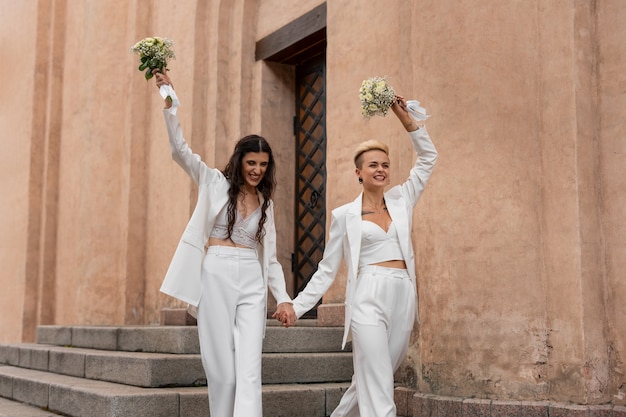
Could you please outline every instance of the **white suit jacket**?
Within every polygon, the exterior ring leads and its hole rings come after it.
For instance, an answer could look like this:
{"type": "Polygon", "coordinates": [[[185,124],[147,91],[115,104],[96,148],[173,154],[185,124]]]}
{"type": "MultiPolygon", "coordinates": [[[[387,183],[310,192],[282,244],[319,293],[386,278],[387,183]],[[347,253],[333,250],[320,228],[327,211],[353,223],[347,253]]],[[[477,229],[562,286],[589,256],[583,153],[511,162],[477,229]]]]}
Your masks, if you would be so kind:
{"type": "MultiPolygon", "coordinates": [[[[198,186],[198,201],[181,238],[162,284],[160,291],[197,307],[201,294],[201,278],[202,264],[205,253],[205,247],[217,215],[228,202],[229,182],[218,169],[208,167],[197,154],[193,154],[185,140],[177,116],[170,113],[169,109],[163,109],[167,129],[172,157],[187,173],[198,186]]],[[[268,284],[278,303],[291,301],[286,289],[282,267],[276,257],[276,233],[274,221],[273,204],[270,204],[267,210],[267,219],[265,223],[265,235],[258,249],[266,291],[268,284]]],[[[259,193],[259,197],[262,202],[264,198],[259,193]]]]}
{"type": "MultiPolygon", "coordinates": [[[[345,299],[345,327],[342,348],[351,337],[350,330],[353,298],[358,272],[361,241],[362,209],[362,193],[354,201],[337,208],[332,213],[329,234],[322,259],[318,265],[318,269],[304,289],[292,302],[298,318],[314,307],[333,282],[341,262],[345,261],[347,268],[347,283],[345,299]]],[[[417,160],[408,178],[403,184],[393,187],[385,193],[385,200],[388,211],[395,225],[409,275],[415,287],[415,271],[414,254],[411,236],[413,209],[424,189],[436,162],[437,152],[424,126],[408,134],[417,153],[417,160]]]]}

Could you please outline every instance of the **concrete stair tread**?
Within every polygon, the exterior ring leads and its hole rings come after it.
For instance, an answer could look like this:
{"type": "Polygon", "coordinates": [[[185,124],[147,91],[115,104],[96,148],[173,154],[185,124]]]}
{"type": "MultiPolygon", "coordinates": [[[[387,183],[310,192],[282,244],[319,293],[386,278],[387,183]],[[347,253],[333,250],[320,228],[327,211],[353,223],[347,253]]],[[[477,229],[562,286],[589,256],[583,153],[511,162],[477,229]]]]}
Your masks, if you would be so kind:
{"type": "Polygon", "coordinates": [[[161,353],[199,353],[199,344],[196,326],[154,326],[146,325],[144,326],[38,326],[36,341],[41,344],[116,351],[128,351],[133,352],[137,351],[161,353]]]}
{"type": "Polygon", "coordinates": [[[6,399],[0,397],[0,417],[57,417],[60,415],[42,409],[38,407],[32,406],[19,402],[6,399]]]}
{"type": "Polygon", "coordinates": [[[107,382],[80,378],[71,376],[55,374],[43,371],[7,366],[0,366],[0,387],[11,387],[7,392],[1,391],[0,395],[13,400],[22,402],[71,416],[94,416],[132,415],[135,408],[147,410],[156,416],[178,415],[178,407],[173,403],[177,401],[177,393],[159,392],[155,389],[140,388],[107,382]],[[158,409],[163,411],[160,415],[158,409]]]}
{"type": "MultiPolygon", "coordinates": [[[[196,326],[39,326],[36,343],[0,345],[0,396],[28,407],[35,407],[33,417],[55,415],[89,417],[201,417],[208,416],[208,396],[201,360],[196,326]]],[[[305,326],[286,329],[280,326],[267,326],[264,342],[263,365],[263,396],[264,414],[268,417],[326,417],[336,407],[352,376],[352,355],[350,348],[341,350],[342,328],[317,327],[312,320],[305,326]]]]}
{"type": "MultiPolygon", "coordinates": [[[[147,325],[145,326],[39,326],[37,330],[37,343],[41,344],[116,351],[137,351],[163,353],[200,353],[196,326],[163,326],[147,325]]],[[[304,352],[341,351],[341,342],[343,335],[343,328],[337,327],[317,327],[308,325],[300,327],[285,328],[278,326],[267,326],[263,348],[264,352],[304,352]]],[[[349,344],[345,350],[351,350],[349,344]]]]}
{"type": "MultiPolygon", "coordinates": [[[[131,415],[135,417],[187,417],[204,416],[208,413],[207,387],[143,388],[103,381],[93,380],[0,364],[0,396],[42,408],[47,408],[67,416],[100,417],[131,415]]],[[[306,384],[268,384],[263,386],[263,401],[267,410],[273,410],[271,416],[292,416],[301,415],[322,417],[329,414],[329,407],[334,407],[349,384],[344,383],[306,384]],[[282,410],[280,414],[276,414],[276,410],[282,410]]]]}
{"type": "MultiPolygon", "coordinates": [[[[29,369],[53,372],[64,375],[107,381],[142,387],[185,386],[205,385],[205,377],[199,354],[173,354],[145,352],[114,351],[26,343],[0,346],[0,363],[29,369]]],[[[350,380],[353,371],[351,352],[318,352],[314,353],[263,353],[263,381],[267,383],[293,383],[338,382],[350,380]]]]}
{"type": "Polygon", "coordinates": [[[36,370],[51,372],[69,376],[113,382],[142,387],[156,387],[172,385],[190,386],[204,384],[205,378],[199,354],[174,354],[143,352],[114,351],[35,344],[0,345],[0,363],[36,370]]]}

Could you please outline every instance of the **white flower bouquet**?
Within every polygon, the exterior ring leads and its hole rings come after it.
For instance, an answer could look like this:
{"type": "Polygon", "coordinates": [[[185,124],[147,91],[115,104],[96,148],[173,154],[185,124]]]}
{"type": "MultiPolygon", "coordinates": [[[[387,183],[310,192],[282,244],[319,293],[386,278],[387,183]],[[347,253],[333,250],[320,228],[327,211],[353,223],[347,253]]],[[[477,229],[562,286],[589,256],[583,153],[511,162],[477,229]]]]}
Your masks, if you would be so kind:
{"type": "MultiPolygon", "coordinates": [[[[395,91],[389,84],[385,77],[372,77],[363,81],[359,91],[361,107],[361,112],[364,117],[368,119],[375,115],[386,116],[389,110],[397,98],[395,91]]],[[[427,119],[431,116],[426,113],[426,109],[420,105],[419,100],[408,100],[406,103],[406,110],[418,123],[427,119]]]]}
{"type": "Polygon", "coordinates": [[[154,76],[152,72],[155,68],[161,71],[167,66],[167,60],[176,58],[173,49],[173,41],[167,38],[157,37],[148,37],[139,41],[131,48],[131,52],[136,53],[139,57],[141,62],[138,68],[141,71],[145,71],[145,75],[146,80],[150,80],[154,76]]]}
{"type": "Polygon", "coordinates": [[[359,91],[362,115],[366,118],[370,118],[375,115],[386,116],[396,97],[396,94],[394,90],[389,84],[385,77],[372,77],[363,81],[359,91]]]}

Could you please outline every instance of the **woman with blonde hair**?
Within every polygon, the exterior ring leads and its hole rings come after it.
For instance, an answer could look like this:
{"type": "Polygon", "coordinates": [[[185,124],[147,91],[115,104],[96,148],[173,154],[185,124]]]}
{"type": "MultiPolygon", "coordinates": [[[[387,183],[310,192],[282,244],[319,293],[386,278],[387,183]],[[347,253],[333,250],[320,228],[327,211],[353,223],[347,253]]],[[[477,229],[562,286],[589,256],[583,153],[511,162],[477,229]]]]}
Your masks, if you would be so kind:
{"type": "Polygon", "coordinates": [[[333,282],[341,262],[345,262],[347,269],[345,328],[342,346],[351,338],[353,351],[354,373],[351,384],[331,417],[396,417],[393,375],[407,353],[410,336],[417,313],[416,277],[411,232],[413,210],[428,181],[437,159],[437,152],[424,126],[419,126],[407,109],[407,103],[403,97],[398,96],[391,108],[406,130],[417,154],[417,160],[406,181],[384,192],[390,181],[389,147],[376,140],[363,142],[357,147],[354,155],[355,173],[358,181],[363,187],[362,192],[354,201],[333,210],[328,240],[317,270],[305,288],[293,301],[294,314],[290,311],[291,305],[279,308],[275,315],[286,325],[292,325],[295,320],[314,307],[333,282]]]}

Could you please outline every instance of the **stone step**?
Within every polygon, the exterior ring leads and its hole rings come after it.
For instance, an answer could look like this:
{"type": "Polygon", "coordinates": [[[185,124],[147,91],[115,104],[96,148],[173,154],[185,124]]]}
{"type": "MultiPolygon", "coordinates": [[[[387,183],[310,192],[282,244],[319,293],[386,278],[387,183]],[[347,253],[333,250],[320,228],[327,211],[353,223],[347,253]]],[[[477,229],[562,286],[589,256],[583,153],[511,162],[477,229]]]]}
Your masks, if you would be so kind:
{"type": "MultiPolygon", "coordinates": [[[[187,354],[200,353],[196,326],[38,326],[36,342],[41,344],[105,350],[134,351],[187,354]]],[[[263,350],[267,352],[322,352],[341,351],[341,343],[343,335],[343,327],[318,327],[307,325],[288,328],[276,326],[267,326],[263,350]]],[[[351,350],[349,345],[346,350],[351,350]]]]}
{"type": "MultiPolygon", "coordinates": [[[[5,365],[0,365],[0,397],[34,406],[67,416],[76,417],[118,417],[122,416],[145,417],[206,417],[208,413],[208,401],[206,387],[154,388],[144,388],[88,379],[5,365]]],[[[327,417],[336,406],[349,383],[327,383],[323,384],[269,384],[263,386],[264,415],[268,417],[327,417]]],[[[31,414],[35,417],[40,414],[31,414]]]]}
{"type": "MultiPolygon", "coordinates": [[[[96,380],[106,381],[141,387],[187,386],[205,385],[206,381],[199,354],[178,354],[101,350],[38,344],[16,344],[12,345],[0,345],[0,363],[25,368],[96,380]]],[[[262,381],[269,384],[335,382],[349,381],[353,372],[351,352],[322,352],[320,353],[264,353],[262,359],[262,381]]]]}
{"type": "Polygon", "coordinates": [[[49,372],[93,380],[100,380],[141,387],[182,386],[193,386],[206,384],[199,354],[172,354],[116,351],[101,350],[33,344],[0,345],[0,363],[24,368],[49,372]]]}
{"type": "Polygon", "coordinates": [[[353,373],[353,361],[351,352],[323,352],[321,353],[281,353],[263,354],[263,364],[262,377],[263,383],[275,384],[294,383],[345,382],[351,380],[353,373]]]}
{"type": "Polygon", "coordinates": [[[59,415],[55,413],[50,412],[37,407],[27,405],[20,402],[14,401],[9,400],[4,398],[0,398],[0,417],[58,417],[59,415]]]}
{"type": "MultiPolygon", "coordinates": [[[[293,327],[289,328],[277,327],[267,327],[263,348],[264,352],[300,353],[313,352],[338,352],[342,351],[341,346],[344,331],[343,327],[293,327]]],[[[351,351],[351,344],[349,343],[344,351],[351,351]]]]}

